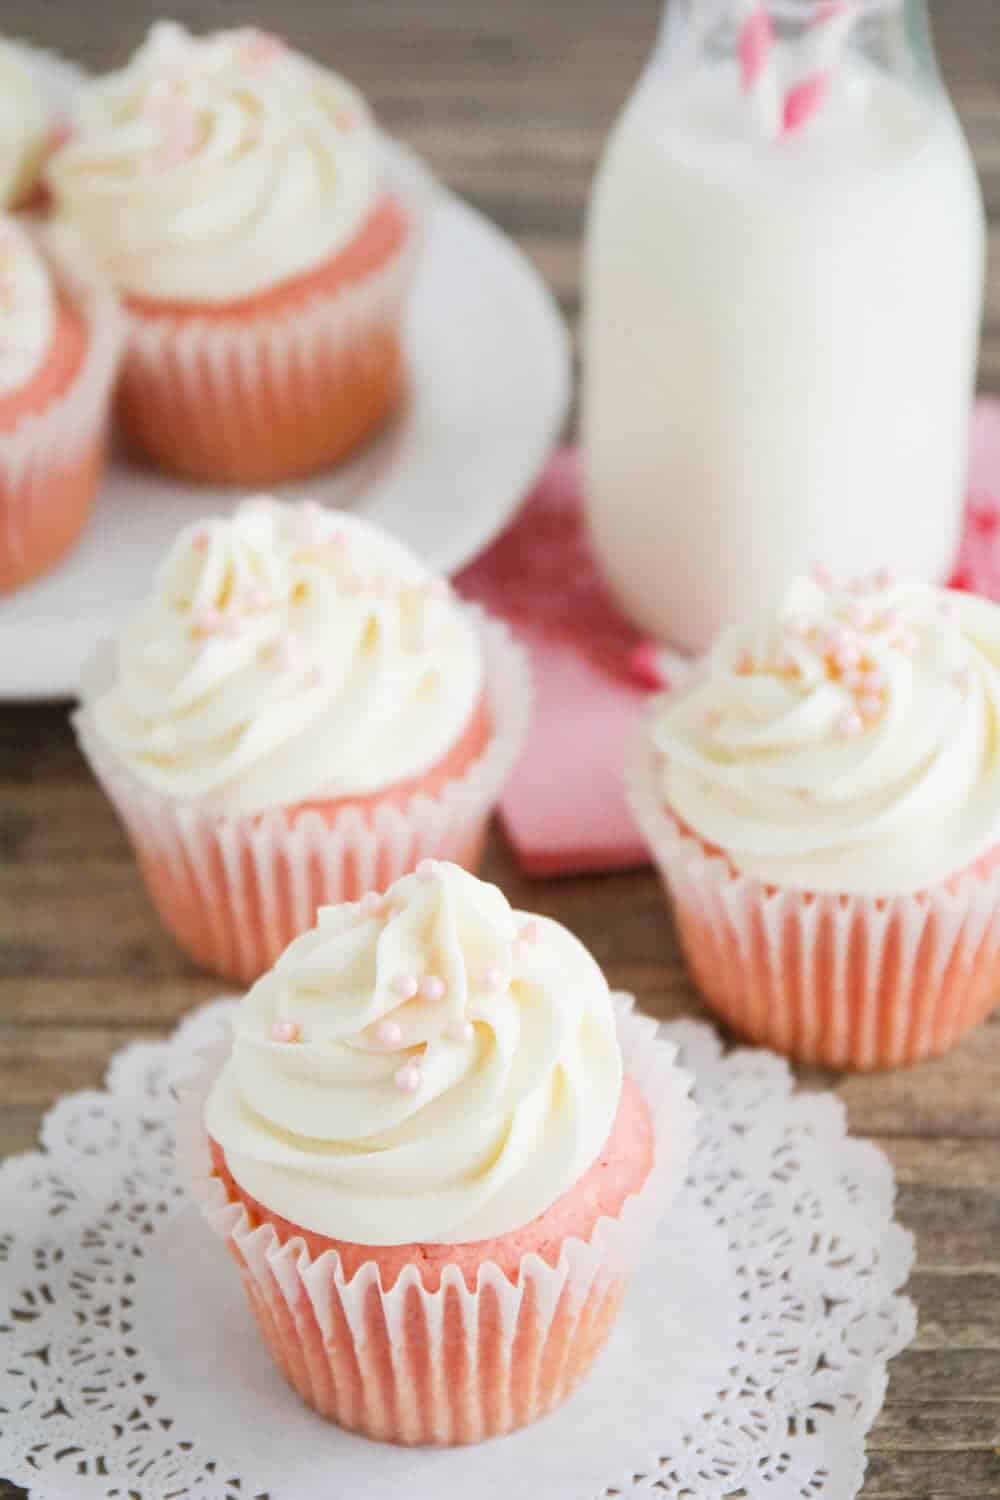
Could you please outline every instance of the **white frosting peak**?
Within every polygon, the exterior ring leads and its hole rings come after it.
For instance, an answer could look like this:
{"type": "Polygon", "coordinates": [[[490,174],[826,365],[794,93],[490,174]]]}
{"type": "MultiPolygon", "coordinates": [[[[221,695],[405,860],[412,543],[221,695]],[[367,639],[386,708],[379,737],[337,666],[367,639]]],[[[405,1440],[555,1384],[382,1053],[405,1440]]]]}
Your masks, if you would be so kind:
{"type": "Polygon", "coordinates": [[[21,50],[13,44],[0,40],[0,210],[19,207],[31,187],[42,164],[48,142],[50,121],[48,105],[30,64],[21,50]]]}
{"type": "Polygon", "coordinates": [[[255,984],[235,1017],[233,1051],[207,1102],[205,1122],[240,1186],[271,1210],[312,1231],[357,1244],[463,1243],[505,1234],[529,1223],[587,1171],[610,1135],[619,1100],[622,1069],[608,985],[588,951],[559,924],[513,912],[500,891],[453,865],[436,863],[398,881],[384,897],[320,911],[316,927],[293,943],[270,973],[255,984]]]}
{"type": "Polygon", "coordinates": [[[56,299],[50,272],[43,255],[20,224],[12,218],[0,218],[0,397],[8,396],[25,387],[39,372],[48,358],[55,334],[56,299]]]}
{"type": "Polygon", "coordinates": [[[345,80],[314,65],[272,37],[247,27],[196,38],[177,24],[158,23],[126,68],[90,85],[82,94],[72,140],[53,157],[48,170],[61,212],[78,224],[115,285],[128,293],[160,300],[226,302],[270,288],[319,266],[350,241],[370,213],[376,193],[375,127],[363,98],[345,80]]]}
{"type": "Polygon", "coordinates": [[[927,888],[959,872],[1000,841],[1000,609],[988,601],[882,575],[856,587],[834,588],[809,578],[795,584],[774,619],[724,633],[685,691],[661,698],[652,711],[651,734],[663,760],[663,793],[669,808],[701,838],[725,851],[738,870],[770,884],[807,890],[884,895],[927,888]]]}
{"type": "Polygon", "coordinates": [[[482,654],[476,629],[447,586],[393,539],[357,518],[307,502],[293,506],[259,496],[241,504],[231,518],[205,521],[183,531],[164,562],[152,600],[119,637],[115,680],[92,701],[96,729],[142,780],[167,796],[210,800],[221,812],[239,814],[380,790],[426,772],[456,743],[478,709],[483,689],[482,654]]]}

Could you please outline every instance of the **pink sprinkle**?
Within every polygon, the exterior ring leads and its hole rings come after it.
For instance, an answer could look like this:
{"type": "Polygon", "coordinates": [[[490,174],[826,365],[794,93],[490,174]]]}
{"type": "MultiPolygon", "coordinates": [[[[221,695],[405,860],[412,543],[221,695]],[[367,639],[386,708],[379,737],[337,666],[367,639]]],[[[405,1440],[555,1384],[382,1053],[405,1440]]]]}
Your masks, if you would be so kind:
{"type": "Polygon", "coordinates": [[[473,1024],[465,1020],[456,1020],[449,1025],[447,1033],[450,1039],[458,1044],[467,1043],[473,1040],[475,1033],[473,1024]]]}
{"type": "Polygon", "coordinates": [[[858,709],[865,720],[875,718],[882,713],[884,705],[881,697],[875,694],[865,693],[858,699],[858,709]]]}
{"type": "Polygon", "coordinates": [[[519,937],[522,942],[531,945],[535,944],[541,940],[541,928],[537,921],[531,919],[523,925],[519,932],[519,937]]]}
{"type": "Polygon", "coordinates": [[[208,547],[210,538],[207,529],[201,528],[196,532],[192,538],[191,544],[194,549],[199,552],[205,551],[208,547]]]}
{"type": "Polygon", "coordinates": [[[301,651],[295,637],[285,634],[276,641],[273,648],[273,653],[276,664],[280,670],[291,672],[298,670],[301,665],[301,651]]]}
{"type": "Polygon", "coordinates": [[[893,587],[897,581],[897,577],[895,571],[887,567],[884,567],[874,574],[873,581],[875,588],[881,590],[887,590],[893,587]]]}
{"type": "Polygon", "coordinates": [[[722,725],[722,713],[717,709],[708,709],[704,715],[704,725],[710,731],[716,731],[722,725]]]}
{"type": "Polygon", "coordinates": [[[207,606],[195,611],[192,616],[192,622],[196,631],[202,634],[209,634],[220,628],[221,614],[215,607],[207,606]]]}
{"type": "Polygon", "coordinates": [[[428,1001],[439,1001],[445,996],[446,986],[440,977],[433,975],[425,975],[419,982],[419,993],[421,998],[428,1001]]]}
{"type": "Polygon", "coordinates": [[[402,1040],[402,1029],[396,1022],[386,1019],[378,1023],[375,1034],[378,1042],[387,1047],[398,1047],[402,1040]]]}
{"type": "Polygon", "coordinates": [[[391,981],[390,987],[394,994],[405,1001],[414,997],[418,991],[418,982],[414,974],[396,974],[391,981]]]}
{"type": "Polygon", "coordinates": [[[383,914],[385,903],[384,897],[376,892],[368,892],[360,900],[359,906],[361,917],[370,918],[378,917],[383,914]]]}
{"type": "Polygon", "coordinates": [[[861,715],[856,710],[846,710],[836,722],[836,731],[839,737],[846,738],[853,738],[862,732],[864,725],[861,715]]]}
{"type": "Polygon", "coordinates": [[[660,690],[669,685],[660,667],[660,653],[658,647],[651,641],[642,641],[630,652],[628,662],[630,674],[640,686],[653,690],[660,690]]]}
{"type": "Polygon", "coordinates": [[[273,598],[269,591],[261,587],[252,586],[244,593],[244,604],[246,609],[252,612],[264,611],[273,605],[273,598]]]}
{"type": "Polygon", "coordinates": [[[765,5],[760,5],[748,16],[741,29],[738,40],[738,46],[742,83],[745,90],[752,89],[766,65],[773,41],[773,23],[765,5]]]}
{"type": "Polygon", "coordinates": [[[416,868],[416,874],[419,880],[427,882],[435,878],[436,872],[436,862],[428,858],[420,860],[416,868]]]}
{"type": "Polygon", "coordinates": [[[285,44],[278,38],[263,30],[251,29],[243,48],[243,57],[248,63],[261,65],[273,62],[286,51],[285,44]]]}
{"type": "Polygon", "coordinates": [[[419,1067],[413,1063],[407,1063],[400,1067],[394,1075],[394,1084],[401,1092],[414,1093],[418,1091],[421,1083],[421,1073],[419,1067]]]}
{"type": "Polygon", "coordinates": [[[832,576],[828,568],[820,562],[812,566],[811,573],[813,580],[821,589],[828,590],[832,588],[833,584],[832,576]]]}
{"type": "Polygon", "coordinates": [[[295,1043],[301,1039],[301,1028],[298,1022],[286,1020],[278,1020],[273,1022],[270,1028],[270,1038],[277,1043],[295,1043]]]}
{"type": "Polygon", "coordinates": [[[784,134],[790,134],[801,128],[813,118],[822,105],[829,87],[829,73],[820,73],[804,80],[790,89],[784,100],[782,126],[784,134]]]}
{"type": "Polygon", "coordinates": [[[735,671],[737,675],[743,676],[752,675],[754,668],[754,662],[752,654],[748,649],[740,654],[735,663],[735,671]]]}
{"type": "Polygon", "coordinates": [[[347,533],[341,528],[337,528],[328,535],[325,539],[324,545],[329,551],[337,553],[345,552],[348,548],[349,544],[347,533]]]}
{"type": "Polygon", "coordinates": [[[494,993],[502,989],[504,981],[503,973],[499,966],[492,965],[483,974],[481,983],[484,990],[494,993]]]}

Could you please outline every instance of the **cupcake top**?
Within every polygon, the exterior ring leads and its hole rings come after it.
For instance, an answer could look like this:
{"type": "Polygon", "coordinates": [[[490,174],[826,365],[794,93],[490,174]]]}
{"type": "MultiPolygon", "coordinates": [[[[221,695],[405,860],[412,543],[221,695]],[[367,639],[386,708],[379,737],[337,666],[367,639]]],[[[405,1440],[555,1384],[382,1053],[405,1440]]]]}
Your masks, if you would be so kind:
{"type": "Polygon", "coordinates": [[[56,321],[56,297],[49,268],[42,254],[20,223],[10,217],[0,217],[0,399],[15,394],[29,384],[45,363],[54,340],[56,321]]]}
{"type": "Polygon", "coordinates": [[[60,212],[75,221],[115,286],[129,294],[163,302],[224,303],[266,290],[320,266],[350,241],[370,213],[376,194],[376,141],[373,120],[361,95],[345,81],[263,33],[246,27],[197,38],[176,24],[160,22],[126,67],[82,90],[71,141],[53,156],[47,172],[60,212]]]}
{"type": "Polygon", "coordinates": [[[49,107],[33,70],[22,52],[16,45],[0,40],[0,209],[19,207],[30,192],[42,163],[48,143],[50,124],[49,107]]]}
{"type": "Polygon", "coordinates": [[[653,743],[662,756],[662,791],[669,809],[696,834],[725,852],[736,869],[769,884],[806,890],[881,895],[918,891],[957,874],[1000,841],[1000,608],[982,599],[894,578],[885,570],[872,579],[840,589],[823,576],[797,581],[772,619],[724,633],[684,691],[657,700],[650,721],[653,743]]]}
{"type": "Polygon", "coordinates": [[[205,1124],[241,1188],[274,1212],[313,1232],[359,1244],[457,1243],[492,1238],[519,1229],[545,1210],[586,1172],[607,1141],[619,1104],[622,1065],[608,985],[589,952],[559,923],[513,911],[500,891],[452,864],[426,862],[382,896],[320,911],[315,928],[292,943],[273,970],[254,986],[235,1014],[233,1049],[207,1100],[205,1124]]]}
{"type": "Polygon", "coordinates": [[[241,504],[229,519],[206,520],[183,531],[162,565],[152,599],[119,637],[111,682],[85,694],[97,732],[148,786],[175,799],[208,801],[222,813],[245,814],[307,801],[362,795],[422,775],[456,743],[482,701],[484,674],[479,635],[468,610],[406,548],[360,519],[307,502],[293,505],[258,496],[241,504]]]}

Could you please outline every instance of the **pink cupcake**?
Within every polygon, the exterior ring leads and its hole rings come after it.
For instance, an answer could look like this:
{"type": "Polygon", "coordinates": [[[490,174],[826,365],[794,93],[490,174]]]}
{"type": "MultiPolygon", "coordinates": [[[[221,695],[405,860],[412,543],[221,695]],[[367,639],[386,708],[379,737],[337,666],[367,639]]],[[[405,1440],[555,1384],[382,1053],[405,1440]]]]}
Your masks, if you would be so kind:
{"type": "Polygon", "coordinates": [[[91,84],[82,94],[70,142],[51,159],[47,173],[59,213],[79,227],[123,300],[130,330],[119,400],[120,421],[134,450],[153,464],[195,480],[244,485],[275,484],[331,466],[376,432],[397,405],[405,385],[400,324],[426,217],[430,184],[416,161],[382,150],[365,100],[346,81],[251,27],[196,38],[172,23],[158,23],[126,68],[91,84]]]}
{"type": "Polygon", "coordinates": [[[532,702],[525,657],[504,628],[462,603],[400,544],[360,519],[307,502],[290,506],[259,496],[240,505],[229,519],[208,520],[182,532],[161,569],[152,599],[89,673],[76,723],[81,744],[130,835],[160,917],[197,962],[226,977],[249,982],[267,969],[295,936],[312,926],[318,907],[381,890],[428,856],[477,865],[493,808],[522,743],[532,702]]]}
{"type": "Polygon", "coordinates": [[[654,701],[630,780],[631,800],[673,901],[677,928],[692,974],[711,1005],[738,1031],[806,1062],[871,1070],[916,1061],[951,1047],[993,1007],[1000,987],[1000,608],[982,599],[894,579],[884,572],[870,582],[842,589],[812,580],[796,582],[774,619],[725,633],[685,690],[654,701]]]}
{"type": "Polygon", "coordinates": [[[115,302],[75,243],[66,235],[30,230],[21,219],[0,217],[0,593],[14,589],[53,566],[76,542],[88,515],[103,470],[112,390],[120,346],[120,320],[115,302]]]}
{"type": "Polygon", "coordinates": [[[208,1059],[204,1080],[187,1101],[186,1156],[207,1219],[237,1261],[253,1315],[270,1352],[294,1390],[323,1416],[370,1437],[401,1443],[464,1444],[504,1433],[546,1414],[577,1386],[609,1333],[634,1259],[686,1167],[693,1142],[693,1107],[670,1045],[655,1040],[656,1027],[613,999],[598,967],[582,945],[557,923],[513,912],[499,891],[452,865],[431,863],[391,887],[380,904],[327,908],[240,1004],[230,1056],[208,1059]]]}

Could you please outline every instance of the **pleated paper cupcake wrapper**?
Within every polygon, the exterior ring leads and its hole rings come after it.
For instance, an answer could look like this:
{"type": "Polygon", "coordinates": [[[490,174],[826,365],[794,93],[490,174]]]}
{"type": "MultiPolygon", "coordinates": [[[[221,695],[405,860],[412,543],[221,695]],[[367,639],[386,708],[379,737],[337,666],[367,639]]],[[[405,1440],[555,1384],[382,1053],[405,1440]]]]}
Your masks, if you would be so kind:
{"type": "MultiPolygon", "coordinates": [[[[81,748],[130,836],[153,899],[166,926],[197,962],[221,975],[247,983],[270,967],[292,939],[312,926],[318,906],[357,899],[368,890],[383,890],[427,856],[476,867],[492,812],[524,742],[532,710],[531,676],[526,655],[504,624],[490,619],[475,606],[463,606],[471,614],[481,637],[492,735],[482,754],[464,772],[433,795],[419,793],[402,809],[386,801],[369,814],[348,806],[326,815],[317,809],[277,808],[255,816],[224,816],[202,806],[171,799],[143,785],[100,736],[86,705],[73,717],[81,748]]],[[[84,697],[87,702],[110,671],[107,647],[87,672],[84,697]]]]}
{"type": "Polygon", "coordinates": [[[400,338],[403,313],[427,233],[433,201],[432,179],[416,158],[394,145],[384,151],[384,182],[406,210],[408,228],[403,243],[378,269],[331,295],[318,295],[278,314],[234,322],[188,319],[181,325],[127,308],[128,340],[120,394],[121,423],[132,443],[155,461],[195,479],[246,484],[276,483],[330,466],[374,431],[402,393],[403,375],[400,338]]]}
{"type": "Polygon", "coordinates": [[[370,1437],[406,1444],[453,1444],[479,1441],[536,1420],[561,1402],[583,1376],[608,1335],[632,1267],[685,1174],[695,1141],[696,1112],[689,1096],[691,1079],[675,1065],[676,1047],[658,1039],[656,1022],[634,1012],[632,996],[615,996],[617,1022],[626,1070],[641,1090],[654,1122],[655,1162],[642,1189],[627,1200],[616,1218],[600,1218],[589,1240],[566,1239],[554,1267],[533,1253],[523,1256],[514,1284],[493,1261],[481,1264],[472,1291],[457,1266],[445,1266],[438,1290],[427,1291],[416,1266],[407,1266],[389,1291],[382,1288],[376,1262],[367,1262],[347,1281],[335,1249],[312,1260],[301,1238],[281,1244],[271,1224],[253,1227],[243,1204],[231,1202],[222,1183],[212,1175],[202,1117],[207,1092],[227,1053],[224,1047],[202,1055],[203,1068],[182,1095],[178,1144],[181,1168],[206,1219],[236,1259],[254,1318],[277,1365],[303,1400],[327,1418],[370,1437]]]}
{"type": "Polygon", "coordinates": [[[26,414],[9,432],[0,434],[0,590],[28,577],[63,553],[85,523],[102,468],[110,413],[110,399],[122,345],[122,322],[116,299],[97,274],[80,245],[69,232],[36,225],[32,232],[58,283],[87,321],[88,342],[83,364],[68,389],[38,411],[26,414]]]}
{"type": "Polygon", "coordinates": [[[658,755],[644,736],[626,772],[629,799],[672,900],[677,931],[692,977],[714,1010],[736,1031],[801,1061],[838,1068],[877,1069],[912,1063],[945,1051],[967,1034],[1000,999],[1000,869],[984,876],[970,871],[925,892],[882,898],[775,889],[735,872],[729,861],[686,831],[663,805],[658,755]]]}

